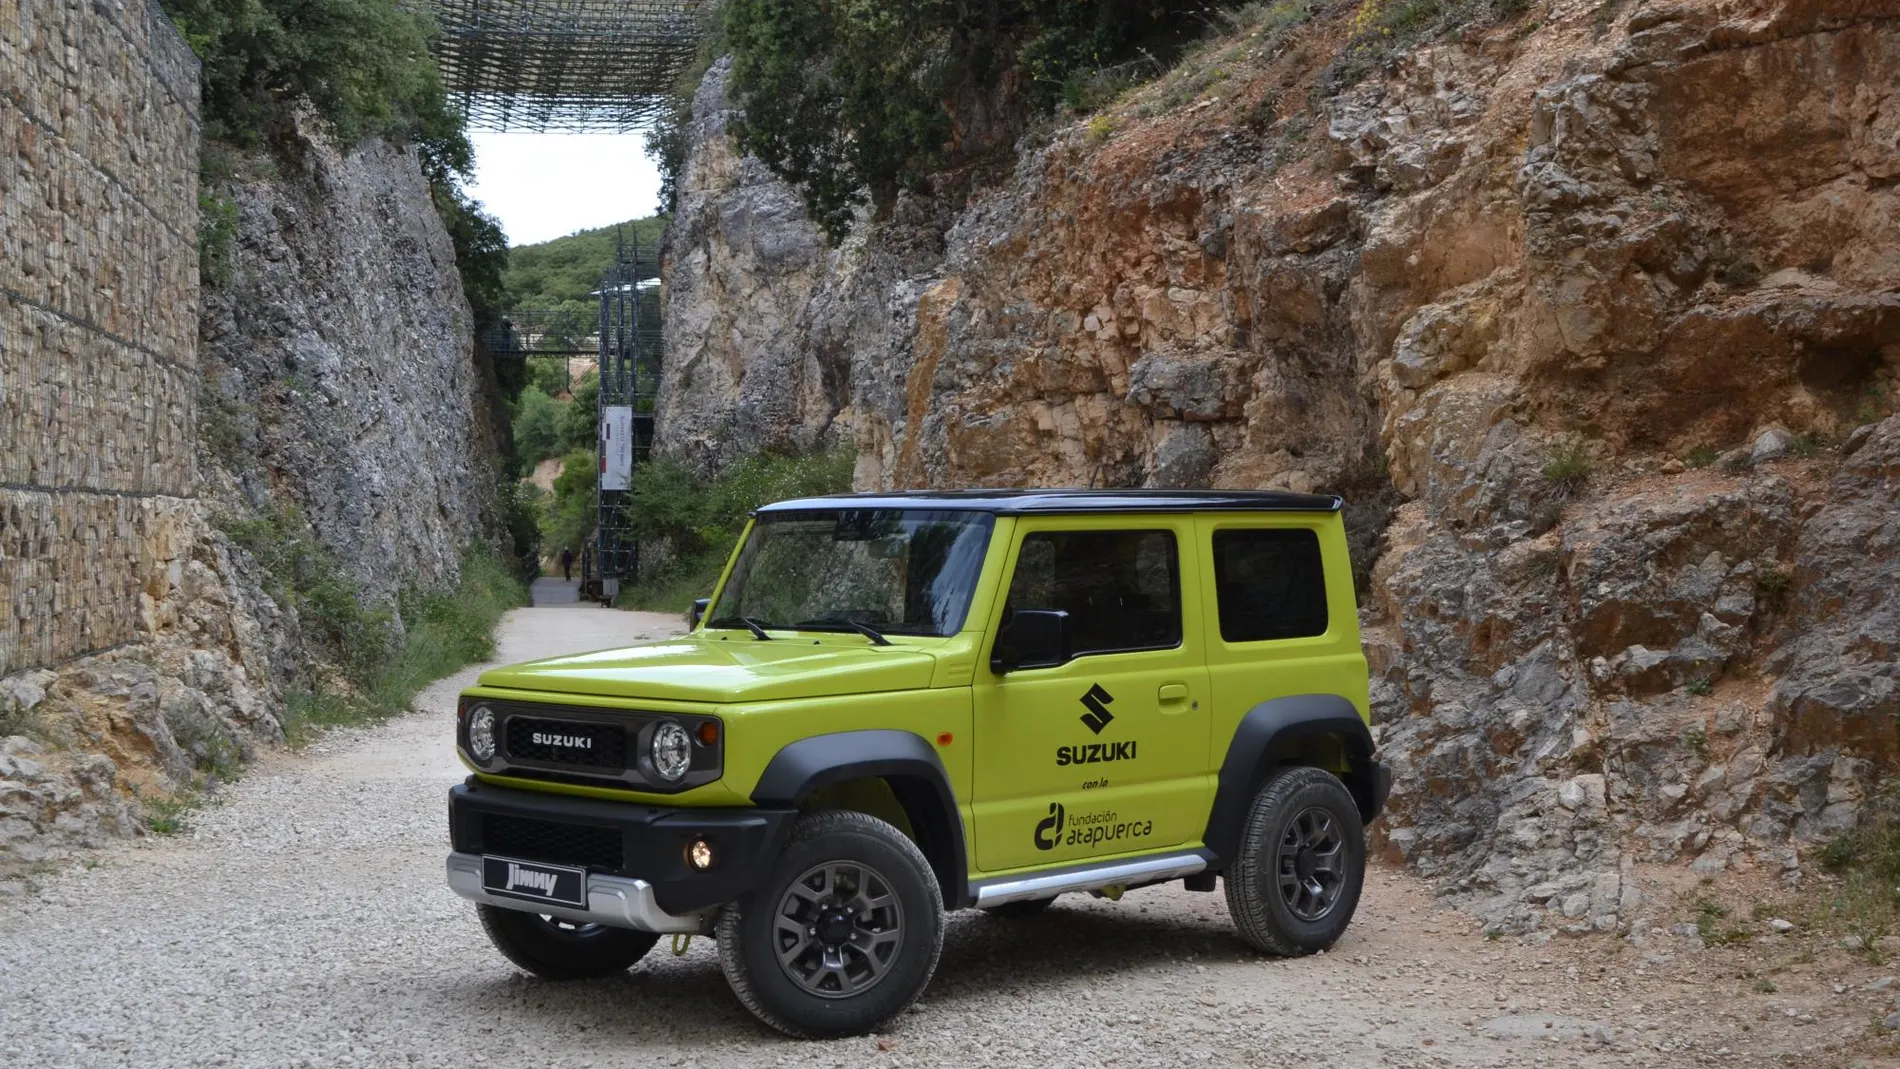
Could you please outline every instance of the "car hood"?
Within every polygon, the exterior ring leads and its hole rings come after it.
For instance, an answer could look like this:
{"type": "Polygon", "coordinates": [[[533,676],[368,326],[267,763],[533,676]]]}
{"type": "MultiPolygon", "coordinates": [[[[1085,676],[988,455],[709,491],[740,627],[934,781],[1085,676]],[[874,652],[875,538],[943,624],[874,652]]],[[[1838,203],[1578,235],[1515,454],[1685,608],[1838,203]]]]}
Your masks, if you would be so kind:
{"type": "Polygon", "coordinates": [[[546,659],[490,670],[479,677],[481,687],[622,698],[718,703],[737,703],[919,689],[929,685],[936,663],[930,654],[899,645],[880,647],[850,645],[791,638],[759,641],[748,638],[717,639],[689,636],[670,640],[546,659]]]}

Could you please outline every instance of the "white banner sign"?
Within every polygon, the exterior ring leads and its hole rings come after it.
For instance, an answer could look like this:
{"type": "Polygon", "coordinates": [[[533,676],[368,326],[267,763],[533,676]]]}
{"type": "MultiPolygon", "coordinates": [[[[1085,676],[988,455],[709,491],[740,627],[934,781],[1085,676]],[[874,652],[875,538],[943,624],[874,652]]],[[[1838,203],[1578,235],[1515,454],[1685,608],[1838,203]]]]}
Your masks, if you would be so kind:
{"type": "Polygon", "coordinates": [[[602,490],[625,491],[631,488],[634,449],[633,432],[633,409],[629,406],[612,406],[601,409],[599,453],[600,463],[599,485],[602,490]]]}

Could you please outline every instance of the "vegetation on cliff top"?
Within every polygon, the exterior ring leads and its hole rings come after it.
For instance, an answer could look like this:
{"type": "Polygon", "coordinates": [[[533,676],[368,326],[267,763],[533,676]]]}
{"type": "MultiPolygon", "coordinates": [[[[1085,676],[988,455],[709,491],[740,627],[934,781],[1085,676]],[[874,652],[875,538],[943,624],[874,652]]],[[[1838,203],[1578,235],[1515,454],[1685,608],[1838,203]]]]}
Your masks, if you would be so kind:
{"type": "MultiPolygon", "coordinates": [[[[866,202],[882,213],[902,191],[926,189],[929,178],[1005,152],[1033,117],[1061,107],[1082,115],[1099,108],[1138,82],[1161,76],[1200,37],[1239,31],[1283,45],[1289,30],[1321,17],[1343,22],[1342,43],[1317,82],[1316,92],[1328,96],[1359,81],[1417,42],[1524,13],[1530,0],[1042,0],[1010,5],[915,0],[817,5],[786,0],[727,0],[718,40],[732,56],[731,90],[745,117],[735,128],[741,145],[802,192],[810,216],[836,243],[866,202]]],[[[685,117],[684,95],[660,130],[658,157],[672,189],[683,160],[678,130],[685,117]]],[[[1107,140],[1114,122],[1104,118],[1089,130],[1094,141],[1107,140]]]]}
{"type": "Polygon", "coordinates": [[[236,172],[235,158],[262,151],[290,158],[296,154],[301,116],[313,116],[319,132],[345,151],[370,136],[415,146],[438,212],[454,244],[465,291],[479,318],[498,310],[507,248],[499,225],[463,193],[460,182],[472,171],[473,159],[462,117],[450,104],[428,45],[433,29],[426,17],[399,0],[161,0],[161,5],[200,59],[205,168],[201,180],[201,274],[210,286],[228,282],[228,248],[237,228],[235,210],[219,189],[236,172]]]}

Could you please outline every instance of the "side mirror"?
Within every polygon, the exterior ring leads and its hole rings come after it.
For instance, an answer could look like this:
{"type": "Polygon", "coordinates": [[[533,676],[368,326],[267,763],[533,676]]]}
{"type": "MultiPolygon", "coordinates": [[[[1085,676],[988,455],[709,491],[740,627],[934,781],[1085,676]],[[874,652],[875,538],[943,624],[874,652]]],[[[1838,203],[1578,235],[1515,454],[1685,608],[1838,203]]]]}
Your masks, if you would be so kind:
{"type": "Polygon", "coordinates": [[[693,602],[688,614],[689,630],[697,630],[703,617],[710,605],[711,598],[699,598],[693,602]]]}
{"type": "Polygon", "coordinates": [[[991,661],[992,670],[999,675],[1020,669],[1050,668],[1068,663],[1072,658],[1072,639],[1069,613],[1058,610],[1018,610],[1000,632],[994,646],[991,661]]]}

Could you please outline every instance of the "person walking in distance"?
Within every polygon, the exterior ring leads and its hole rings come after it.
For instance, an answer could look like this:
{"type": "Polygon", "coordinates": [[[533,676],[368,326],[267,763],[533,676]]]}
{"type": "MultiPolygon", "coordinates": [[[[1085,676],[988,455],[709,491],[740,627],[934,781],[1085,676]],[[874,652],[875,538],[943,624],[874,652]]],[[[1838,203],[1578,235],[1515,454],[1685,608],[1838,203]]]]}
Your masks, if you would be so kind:
{"type": "Polygon", "coordinates": [[[572,566],[574,559],[573,549],[564,547],[561,552],[560,556],[560,560],[564,576],[564,581],[572,581],[572,566]]]}

